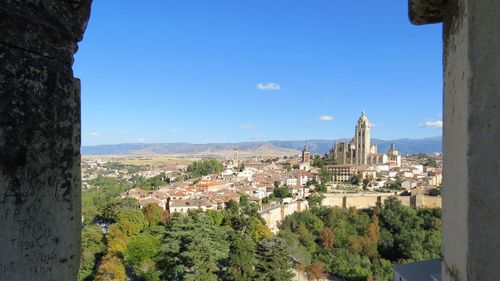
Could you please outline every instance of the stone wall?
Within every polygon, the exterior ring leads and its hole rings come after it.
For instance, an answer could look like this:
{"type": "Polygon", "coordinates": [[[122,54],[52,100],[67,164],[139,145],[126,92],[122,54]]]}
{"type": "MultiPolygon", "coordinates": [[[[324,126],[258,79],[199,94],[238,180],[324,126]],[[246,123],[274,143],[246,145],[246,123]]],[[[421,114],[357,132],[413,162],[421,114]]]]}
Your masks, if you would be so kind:
{"type": "Polygon", "coordinates": [[[0,5],[0,224],[0,280],[18,281],[33,280],[46,280],[59,281],[76,280],[80,256],[81,185],[80,178],[80,81],[74,78],[72,70],[73,56],[77,49],[77,43],[83,36],[90,10],[90,1],[1,0],[0,5]]]}
{"type": "MultiPolygon", "coordinates": [[[[382,203],[391,196],[386,193],[377,193],[373,194],[325,194],[322,206],[333,207],[348,208],[353,207],[357,209],[364,209],[376,207],[377,203],[382,203]]],[[[299,201],[291,204],[284,204],[261,212],[262,216],[273,233],[277,233],[279,230],[279,226],[286,216],[294,213],[306,210],[309,207],[307,201],[299,201]]],[[[441,197],[436,197],[421,195],[417,195],[415,196],[395,196],[403,205],[408,206],[434,208],[441,208],[441,197]]]]}
{"type": "Polygon", "coordinates": [[[273,233],[277,233],[279,230],[279,226],[285,217],[296,212],[300,212],[308,209],[308,201],[298,201],[290,204],[284,204],[262,211],[261,215],[266,222],[266,224],[273,233]]]}

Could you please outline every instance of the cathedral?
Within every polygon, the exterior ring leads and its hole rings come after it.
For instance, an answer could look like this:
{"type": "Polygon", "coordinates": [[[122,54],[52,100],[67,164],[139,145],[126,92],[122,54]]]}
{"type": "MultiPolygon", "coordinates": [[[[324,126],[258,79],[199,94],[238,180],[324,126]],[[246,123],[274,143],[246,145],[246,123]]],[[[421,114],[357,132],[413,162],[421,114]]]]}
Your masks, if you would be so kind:
{"type": "Polygon", "coordinates": [[[377,146],[371,143],[371,130],[369,121],[364,111],[363,111],[356,125],[354,137],[350,142],[336,142],[331,152],[335,157],[337,164],[349,164],[359,166],[368,165],[391,164],[395,166],[399,166],[401,162],[401,157],[393,144],[387,155],[383,153],[377,153],[377,146]]]}

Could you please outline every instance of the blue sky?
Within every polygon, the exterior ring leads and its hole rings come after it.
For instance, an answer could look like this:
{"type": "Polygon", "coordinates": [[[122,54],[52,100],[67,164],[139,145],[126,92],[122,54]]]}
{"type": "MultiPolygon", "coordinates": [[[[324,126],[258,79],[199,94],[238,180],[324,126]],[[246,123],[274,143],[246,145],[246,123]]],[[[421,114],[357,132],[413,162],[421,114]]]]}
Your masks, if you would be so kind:
{"type": "Polygon", "coordinates": [[[80,44],[74,65],[75,75],[82,80],[82,144],[86,145],[143,142],[149,143],[188,142],[194,143],[275,140],[329,139],[351,137],[359,115],[364,109],[373,126],[372,137],[384,139],[427,137],[441,135],[442,92],[441,25],[413,26],[408,22],[406,1],[274,0],[147,0],[95,0],[89,25],[84,39],[80,44]]]}

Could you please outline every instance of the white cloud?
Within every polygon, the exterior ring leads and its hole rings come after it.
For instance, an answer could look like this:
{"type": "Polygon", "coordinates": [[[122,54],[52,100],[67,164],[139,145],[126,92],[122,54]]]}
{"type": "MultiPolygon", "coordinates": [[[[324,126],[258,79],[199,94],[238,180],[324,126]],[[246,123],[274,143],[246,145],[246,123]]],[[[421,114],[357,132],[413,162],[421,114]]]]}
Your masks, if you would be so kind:
{"type": "Polygon", "coordinates": [[[257,89],[265,91],[272,91],[281,90],[281,85],[277,84],[279,83],[271,82],[267,82],[269,83],[260,83],[256,85],[257,89]]]}
{"type": "Polygon", "coordinates": [[[141,143],[146,141],[147,140],[143,138],[139,138],[138,141],[141,142],[141,143]]]}
{"type": "Polygon", "coordinates": [[[245,125],[241,125],[240,128],[246,129],[250,129],[253,130],[259,128],[255,125],[251,124],[243,124],[245,125]]]}
{"type": "Polygon", "coordinates": [[[418,126],[421,127],[436,129],[441,129],[443,126],[443,122],[439,120],[428,120],[418,126]]]}
{"type": "Polygon", "coordinates": [[[326,115],[322,115],[324,116],[320,116],[319,119],[319,120],[324,121],[332,121],[334,118],[332,116],[326,115]]]}
{"type": "Polygon", "coordinates": [[[123,131],[120,131],[110,130],[108,131],[95,131],[88,133],[89,136],[96,137],[100,136],[117,135],[121,135],[119,136],[127,135],[127,132],[123,131]]]}
{"type": "Polygon", "coordinates": [[[169,133],[175,134],[179,133],[179,130],[175,129],[173,129],[169,131],[171,132],[169,133]]]}

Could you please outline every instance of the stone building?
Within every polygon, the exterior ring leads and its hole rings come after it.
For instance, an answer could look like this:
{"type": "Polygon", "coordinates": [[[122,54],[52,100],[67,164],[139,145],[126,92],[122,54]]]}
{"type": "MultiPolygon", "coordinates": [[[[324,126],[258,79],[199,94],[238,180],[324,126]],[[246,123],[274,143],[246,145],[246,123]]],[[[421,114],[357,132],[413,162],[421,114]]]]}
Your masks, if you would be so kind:
{"type": "Polygon", "coordinates": [[[400,166],[401,162],[401,158],[393,143],[388,153],[377,153],[377,147],[375,144],[371,144],[371,132],[370,123],[364,111],[363,111],[356,125],[354,138],[348,142],[339,142],[335,143],[331,153],[333,153],[338,165],[339,164],[344,165],[344,164],[360,166],[367,165],[375,165],[391,163],[394,166],[400,166]]]}
{"type": "Polygon", "coordinates": [[[371,139],[370,124],[368,119],[364,111],[363,111],[359,119],[355,128],[355,133],[354,137],[351,141],[347,142],[338,142],[334,144],[333,152],[338,164],[351,164],[359,166],[362,165],[368,165],[370,160],[370,155],[377,153],[377,149],[375,145],[371,145],[371,139]]]}
{"type": "Polygon", "coordinates": [[[390,148],[387,154],[388,158],[388,163],[394,166],[398,166],[397,167],[401,166],[401,155],[399,155],[399,151],[397,151],[394,143],[392,143],[390,148]]]}
{"type": "Polygon", "coordinates": [[[343,164],[339,165],[327,165],[326,168],[334,173],[334,182],[338,183],[342,183],[350,181],[351,177],[355,175],[357,175],[358,171],[357,166],[350,164],[343,164]]]}
{"type": "Polygon", "coordinates": [[[308,145],[305,145],[303,151],[302,150],[302,155],[301,162],[304,163],[310,163],[311,161],[311,153],[308,151],[307,146],[308,145]]]}
{"type": "Polygon", "coordinates": [[[298,164],[298,169],[308,171],[310,171],[311,167],[312,161],[311,153],[308,151],[307,146],[306,144],[302,152],[301,163],[298,164]]]}

